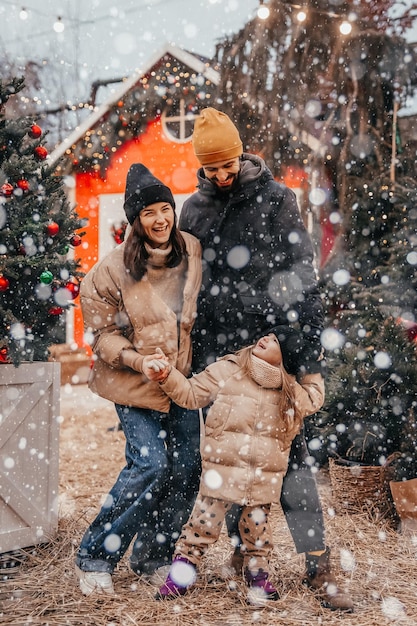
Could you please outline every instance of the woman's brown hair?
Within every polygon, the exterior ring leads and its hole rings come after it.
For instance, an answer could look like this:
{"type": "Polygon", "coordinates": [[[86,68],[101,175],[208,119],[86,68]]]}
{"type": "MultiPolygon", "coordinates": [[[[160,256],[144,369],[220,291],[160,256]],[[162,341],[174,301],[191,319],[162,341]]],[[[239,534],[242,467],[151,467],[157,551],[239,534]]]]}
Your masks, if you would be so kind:
{"type": "MultiPolygon", "coordinates": [[[[142,279],[146,272],[149,255],[145,247],[146,238],[144,229],[141,223],[139,214],[134,221],[124,244],[124,263],[126,268],[134,279],[138,281],[142,279]]],[[[185,241],[177,226],[177,219],[175,215],[174,224],[170,235],[169,242],[173,247],[167,258],[167,267],[175,267],[179,265],[187,253],[185,241]]]]}

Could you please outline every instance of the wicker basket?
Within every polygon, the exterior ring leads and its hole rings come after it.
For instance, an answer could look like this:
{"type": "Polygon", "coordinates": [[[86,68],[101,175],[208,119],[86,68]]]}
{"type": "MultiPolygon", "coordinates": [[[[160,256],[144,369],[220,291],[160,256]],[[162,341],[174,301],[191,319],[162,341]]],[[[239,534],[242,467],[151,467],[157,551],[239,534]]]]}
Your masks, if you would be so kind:
{"type": "Polygon", "coordinates": [[[393,519],[395,515],[395,510],[390,489],[389,483],[393,478],[393,470],[391,464],[394,457],[383,466],[363,466],[342,460],[329,459],[329,474],[336,513],[346,513],[350,514],[367,512],[374,519],[393,519]]]}

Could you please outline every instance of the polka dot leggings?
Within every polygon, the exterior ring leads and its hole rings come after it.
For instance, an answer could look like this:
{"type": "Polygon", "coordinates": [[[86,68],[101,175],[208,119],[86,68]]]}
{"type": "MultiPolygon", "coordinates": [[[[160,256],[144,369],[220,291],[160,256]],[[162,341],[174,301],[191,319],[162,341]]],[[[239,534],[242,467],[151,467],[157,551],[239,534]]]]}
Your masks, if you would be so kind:
{"type": "MultiPolygon", "coordinates": [[[[185,557],[197,567],[209,546],[218,540],[226,514],[233,503],[203,496],[199,493],[188,521],[183,527],[175,548],[175,554],[185,557]]],[[[244,555],[244,567],[248,567],[250,571],[256,573],[261,569],[268,572],[269,559],[272,549],[272,537],[268,520],[271,504],[244,506],[239,523],[239,529],[242,540],[242,551],[244,555]]]]}

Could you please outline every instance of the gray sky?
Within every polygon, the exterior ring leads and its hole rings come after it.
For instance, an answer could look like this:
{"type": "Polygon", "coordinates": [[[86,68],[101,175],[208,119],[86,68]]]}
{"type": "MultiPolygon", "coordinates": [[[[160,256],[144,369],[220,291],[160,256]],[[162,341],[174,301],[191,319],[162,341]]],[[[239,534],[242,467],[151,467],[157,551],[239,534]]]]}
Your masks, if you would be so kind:
{"type": "MultiPolygon", "coordinates": [[[[20,3],[9,0],[0,0],[0,57],[13,61],[46,59],[56,68],[60,68],[59,81],[52,82],[44,104],[48,104],[48,94],[52,103],[85,101],[89,96],[91,83],[99,79],[117,78],[132,74],[134,70],[142,68],[166,42],[173,43],[192,52],[209,57],[213,56],[216,44],[226,33],[236,33],[244,24],[255,16],[260,0],[27,0],[20,3]],[[54,25],[60,16],[64,31],[59,33],[54,30],[54,25]],[[21,14],[22,6],[26,9],[25,20],[21,14]]],[[[401,0],[398,4],[402,12],[413,0],[401,0]]],[[[415,42],[417,27],[408,32],[408,38],[415,42]]]]}
{"type": "Polygon", "coordinates": [[[80,97],[87,87],[93,80],[130,74],[139,67],[168,41],[188,50],[210,57],[214,55],[215,43],[227,33],[236,32],[255,15],[260,0],[30,0],[21,4],[7,0],[0,0],[0,54],[15,61],[19,58],[41,59],[46,58],[62,66],[64,75],[75,84],[75,90],[80,97]],[[59,16],[65,28],[61,34],[54,31],[54,24],[59,16]],[[26,20],[21,18],[22,6],[27,10],[26,20]]]}

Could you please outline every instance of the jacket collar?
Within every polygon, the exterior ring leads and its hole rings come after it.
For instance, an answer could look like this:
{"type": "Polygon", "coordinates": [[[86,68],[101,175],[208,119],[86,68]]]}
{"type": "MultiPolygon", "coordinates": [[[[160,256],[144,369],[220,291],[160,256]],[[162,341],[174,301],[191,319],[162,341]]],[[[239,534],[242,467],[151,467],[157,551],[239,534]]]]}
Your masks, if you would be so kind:
{"type": "MultiPolygon", "coordinates": [[[[269,180],[274,179],[271,172],[262,158],[254,154],[243,153],[241,160],[241,165],[237,188],[227,197],[231,198],[235,197],[240,198],[250,195],[269,180]]],[[[202,166],[197,172],[198,186],[199,192],[205,195],[210,196],[225,197],[225,194],[220,194],[214,183],[206,178],[202,166]]]]}

